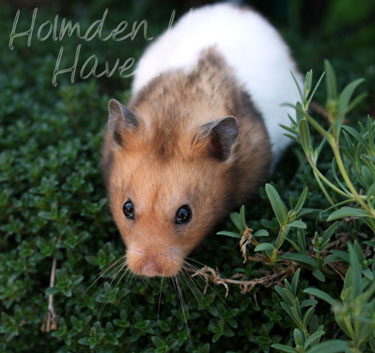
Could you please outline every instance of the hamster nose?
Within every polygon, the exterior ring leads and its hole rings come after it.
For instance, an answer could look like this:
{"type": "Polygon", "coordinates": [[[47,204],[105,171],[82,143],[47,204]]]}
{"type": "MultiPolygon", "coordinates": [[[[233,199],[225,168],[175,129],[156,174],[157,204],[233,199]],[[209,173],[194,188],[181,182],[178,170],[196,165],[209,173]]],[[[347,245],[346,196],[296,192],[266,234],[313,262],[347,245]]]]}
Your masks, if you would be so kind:
{"type": "Polygon", "coordinates": [[[162,275],[162,271],[163,272],[159,265],[154,261],[150,260],[148,260],[143,267],[142,272],[143,275],[150,277],[161,275],[162,275]]]}

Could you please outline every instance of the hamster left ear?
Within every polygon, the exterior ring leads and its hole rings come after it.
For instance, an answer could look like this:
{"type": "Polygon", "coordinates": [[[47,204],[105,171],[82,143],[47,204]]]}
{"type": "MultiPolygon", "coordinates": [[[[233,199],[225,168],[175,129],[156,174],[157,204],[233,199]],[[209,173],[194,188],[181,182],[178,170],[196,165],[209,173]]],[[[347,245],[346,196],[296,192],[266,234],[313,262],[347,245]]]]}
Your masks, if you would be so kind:
{"type": "Polygon", "coordinates": [[[229,116],[208,123],[201,126],[198,133],[194,138],[193,143],[204,143],[205,148],[209,155],[209,156],[214,158],[220,161],[224,161],[228,159],[231,153],[232,147],[236,140],[239,132],[236,118],[229,116]]]}
{"type": "Polygon", "coordinates": [[[138,127],[139,123],[138,119],[133,112],[128,109],[118,101],[114,99],[111,99],[108,104],[109,119],[108,120],[108,126],[112,131],[114,141],[119,145],[123,147],[123,137],[124,133],[129,132],[133,130],[138,127]]]}

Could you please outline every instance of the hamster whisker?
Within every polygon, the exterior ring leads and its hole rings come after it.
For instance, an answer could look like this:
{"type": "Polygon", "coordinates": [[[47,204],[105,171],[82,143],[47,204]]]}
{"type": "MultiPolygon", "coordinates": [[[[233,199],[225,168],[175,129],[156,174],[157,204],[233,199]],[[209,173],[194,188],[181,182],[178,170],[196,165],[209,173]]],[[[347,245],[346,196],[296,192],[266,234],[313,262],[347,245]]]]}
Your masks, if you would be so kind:
{"type": "Polygon", "coordinates": [[[192,293],[196,299],[199,305],[200,304],[201,304],[200,298],[204,298],[202,288],[198,287],[199,281],[195,281],[191,276],[190,273],[193,271],[197,271],[197,270],[194,266],[190,264],[185,261],[182,268],[185,271],[184,276],[189,287],[192,293]]]}
{"type": "Polygon", "coordinates": [[[176,276],[174,276],[176,283],[177,291],[179,299],[181,306],[182,312],[184,319],[188,335],[190,336],[190,332],[187,320],[187,315],[186,309],[188,309],[184,301],[181,289],[178,278],[179,275],[178,272],[176,276]]]}
{"type": "MultiPolygon", "coordinates": [[[[180,272],[184,279],[186,284],[190,290],[195,299],[198,304],[199,305],[203,307],[201,298],[202,300],[204,297],[201,291],[197,286],[195,282],[191,277],[187,268],[183,265],[181,272],[180,272]]],[[[204,313],[207,319],[209,319],[208,315],[207,314],[205,309],[204,313]]]]}
{"type": "MultiPolygon", "coordinates": [[[[111,277],[111,271],[115,270],[120,264],[121,266],[120,262],[125,260],[127,258],[123,255],[121,255],[121,257],[116,259],[108,265],[103,269],[96,275],[91,279],[89,279],[83,283],[74,290],[73,294],[77,294],[79,300],[82,300],[83,298],[96,283],[103,277],[108,273],[109,273],[111,277]],[[84,287],[88,285],[87,289],[84,287]]],[[[65,314],[69,314],[74,310],[74,306],[73,305],[65,314]]]]}
{"type": "MultiPolygon", "coordinates": [[[[206,266],[206,265],[202,263],[195,259],[188,257],[186,257],[185,260],[192,261],[196,263],[201,266],[206,266]]],[[[190,265],[192,265],[186,261],[183,261],[186,263],[190,265]]]]}
{"type": "Polygon", "coordinates": [[[116,259],[102,270],[92,279],[90,279],[81,284],[76,290],[76,293],[79,293],[79,299],[82,299],[84,295],[86,295],[93,286],[103,277],[108,273],[111,275],[111,271],[112,271],[117,268],[117,266],[121,265],[120,262],[125,260],[126,257],[123,254],[120,258],[116,259]],[[89,286],[85,289],[86,284],[87,285],[89,286]]]}
{"type": "Polygon", "coordinates": [[[125,283],[123,287],[121,288],[126,288],[128,285],[129,281],[134,279],[135,277],[133,273],[127,268],[128,271],[127,278],[125,281],[125,283]]]}
{"type": "Polygon", "coordinates": [[[199,294],[201,294],[196,285],[192,279],[189,274],[189,270],[184,263],[181,269],[181,274],[183,277],[186,283],[199,304],[201,304],[200,303],[196,295],[195,289],[199,294]]]}
{"type": "MultiPolygon", "coordinates": [[[[125,275],[130,272],[129,268],[128,268],[126,263],[124,263],[124,264],[120,270],[120,273],[122,270],[124,272],[120,275],[119,278],[115,284],[114,288],[112,289],[115,290],[116,290],[117,287],[122,280],[125,275]],[[125,270],[124,271],[123,270],[125,267],[125,270]]],[[[111,304],[110,311],[112,310],[113,302],[111,304]]],[[[120,288],[119,289],[120,291],[120,288]]]]}
{"type": "MultiPolygon", "coordinates": [[[[126,258],[123,254],[119,259],[115,260],[98,273],[92,281],[93,281],[89,287],[87,288],[83,294],[85,294],[95,285],[97,281],[110,271],[115,266],[120,264],[118,263],[122,260],[126,261],[126,258]]],[[[89,282],[88,280],[87,282],[89,282]]]]}
{"type": "MultiPolygon", "coordinates": [[[[225,300],[214,287],[208,282],[212,279],[206,278],[204,278],[205,284],[201,286],[201,293],[203,294],[205,293],[207,288],[208,288],[213,291],[226,308],[227,310],[231,310],[231,308],[230,308],[225,300]]],[[[187,267],[185,268],[192,272],[197,272],[199,269],[194,266],[193,264],[189,263],[185,260],[183,265],[187,267]]],[[[200,276],[196,276],[197,280],[195,282],[191,275],[190,274],[190,276],[195,284],[200,285],[201,283],[198,279],[199,277],[202,281],[204,279],[200,276]]],[[[194,259],[189,258],[189,260],[193,260],[194,259]]],[[[207,265],[201,264],[205,267],[207,265]]],[[[199,262],[195,260],[194,260],[194,261],[199,262]]]]}
{"type": "Polygon", "coordinates": [[[175,306],[176,302],[175,304],[175,299],[177,297],[177,290],[175,282],[175,277],[173,276],[171,277],[169,277],[169,278],[173,285],[174,290],[176,294],[176,296],[175,298],[175,295],[173,295],[173,303],[175,306]]]}
{"type": "Polygon", "coordinates": [[[125,263],[121,270],[123,270],[125,267],[125,269],[121,275],[120,275],[118,280],[115,285],[114,289],[116,289],[116,288],[122,280],[126,274],[128,274],[130,271],[126,264],[125,263]]]}
{"type": "Polygon", "coordinates": [[[161,284],[158,303],[157,318],[157,323],[159,319],[160,310],[161,302],[161,301],[163,286],[164,281],[164,277],[161,277],[161,284]]]}
{"type": "MultiPolygon", "coordinates": [[[[98,318],[99,320],[104,309],[106,302],[107,295],[111,289],[113,283],[117,277],[126,266],[127,266],[125,261],[124,263],[119,265],[113,272],[117,272],[116,273],[107,286],[105,293],[100,296],[101,301],[98,302],[98,307],[94,309],[96,310],[94,311],[99,311],[99,315],[98,318]]],[[[111,277],[113,274],[112,272],[111,277]]],[[[106,282],[104,283],[109,283],[107,282],[106,282]]]]}

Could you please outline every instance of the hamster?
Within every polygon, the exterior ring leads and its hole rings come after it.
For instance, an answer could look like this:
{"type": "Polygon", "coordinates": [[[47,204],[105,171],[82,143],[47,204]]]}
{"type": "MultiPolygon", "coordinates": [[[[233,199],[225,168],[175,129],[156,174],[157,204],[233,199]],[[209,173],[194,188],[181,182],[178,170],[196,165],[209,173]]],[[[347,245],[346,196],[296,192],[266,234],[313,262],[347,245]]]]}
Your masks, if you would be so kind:
{"type": "Polygon", "coordinates": [[[265,182],[270,170],[290,142],[279,124],[288,125],[290,109],[279,106],[284,102],[297,102],[299,95],[290,73],[291,70],[301,83],[301,77],[285,43],[279,34],[262,16],[251,9],[230,4],[215,4],[192,10],[151,44],[140,59],[132,85],[132,96],[126,106],[114,99],[109,100],[109,118],[104,142],[102,163],[112,214],[126,246],[126,262],[129,269],[136,275],[169,277],[177,274],[183,266],[185,258],[232,209],[241,206],[265,182]]]}

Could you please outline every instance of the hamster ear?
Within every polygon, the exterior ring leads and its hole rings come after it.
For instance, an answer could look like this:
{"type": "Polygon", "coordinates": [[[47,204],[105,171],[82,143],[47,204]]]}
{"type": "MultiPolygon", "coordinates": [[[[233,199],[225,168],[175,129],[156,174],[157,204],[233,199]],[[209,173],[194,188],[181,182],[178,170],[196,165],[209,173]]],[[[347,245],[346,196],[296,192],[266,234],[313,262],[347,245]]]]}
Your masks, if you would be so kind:
{"type": "Polygon", "coordinates": [[[108,127],[112,130],[113,136],[114,141],[122,147],[123,141],[122,136],[124,132],[133,130],[138,127],[139,123],[137,118],[133,112],[128,109],[118,101],[114,99],[111,99],[108,104],[109,119],[108,120],[108,127]]]}
{"type": "Polygon", "coordinates": [[[229,116],[208,123],[200,127],[198,135],[196,137],[200,143],[204,142],[205,148],[209,155],[214,158],[220,161],[224,161],[228,159],[231,153],[232,147],[236,140],[239,132],[238,128],[237,121],[233,116],[229,116]]]}

